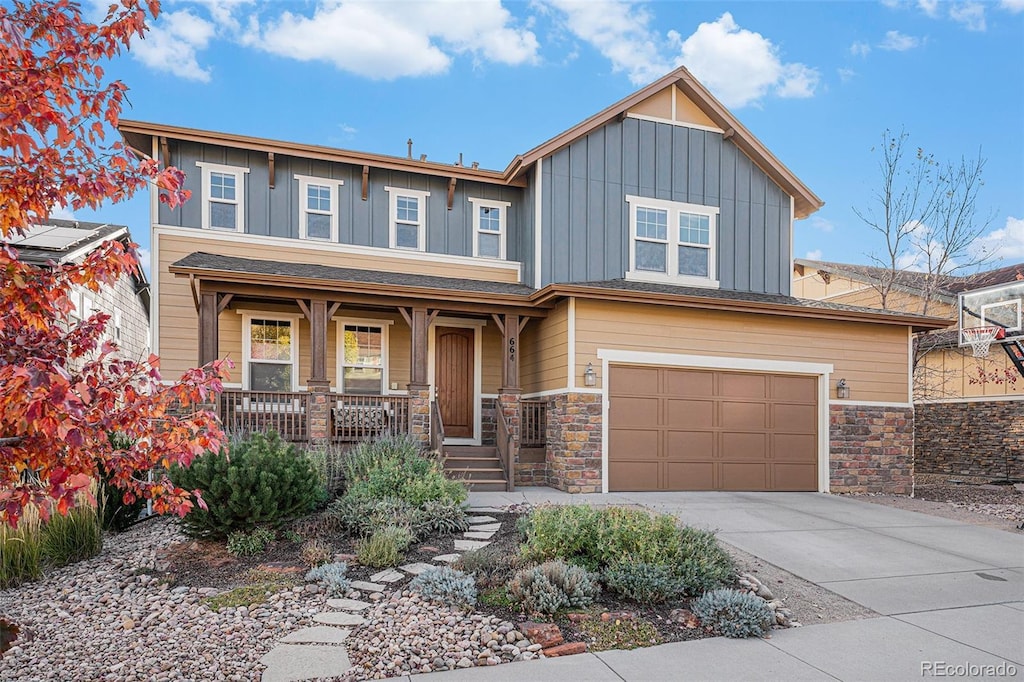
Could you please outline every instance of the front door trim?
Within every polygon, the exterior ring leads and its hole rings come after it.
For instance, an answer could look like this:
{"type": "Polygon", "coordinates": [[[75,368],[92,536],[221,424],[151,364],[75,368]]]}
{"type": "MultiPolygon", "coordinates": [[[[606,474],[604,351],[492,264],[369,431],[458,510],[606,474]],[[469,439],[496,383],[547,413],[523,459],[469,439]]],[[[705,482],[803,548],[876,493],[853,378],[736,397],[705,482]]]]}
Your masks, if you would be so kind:
{"type": "Polygon", "coordinates": [[[830,455],[830,429],[829,416],[830,376],[834,371],[833,364],[742,358],[662,353],[599,348],[596,355],[602,364],[602,493],[608,493],[609,481],[609,411],[610,405],[608,381],[610,364],[639,365],[654,365],[686,368],[749,371],[779,374],[793,374],[816,375],[818,379],[818,491],[827,493],[830,489],[829,467],[830,455]]]}
{"type": "Polygon", "coordinates": [[[486,320],[455,318],[438,316],[429,327],[428,338],[428,374],[430,382],[430,393],[433,397],[436,389],[436,328],[441,327],[469,328],[474,330],[473,406],[473,438],[445,438],[445,444],[458,445],[482,445],[481,434],[482,430],[481,419],[482,387],[482,328],[488,324],[486,320]]]}

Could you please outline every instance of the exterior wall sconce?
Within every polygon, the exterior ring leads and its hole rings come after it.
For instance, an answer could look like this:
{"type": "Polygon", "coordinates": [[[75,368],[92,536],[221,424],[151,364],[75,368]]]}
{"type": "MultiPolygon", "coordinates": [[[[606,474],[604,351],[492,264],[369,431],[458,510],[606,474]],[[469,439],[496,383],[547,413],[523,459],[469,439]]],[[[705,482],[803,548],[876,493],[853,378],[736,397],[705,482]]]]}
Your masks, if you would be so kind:
{"type": "Polygon", "coordinates": [[[584,372],[584,382],[585,386],[590,387],[596,386],[596,373],[591,362],[588,363],[584,372]]]}
{"type": "Polygon", "coordinates": [[[841,378],[838,382],[836,386],[836,393],[838,399],[848,399],[850,396],[850,389],[845,378],[841,378]]]}

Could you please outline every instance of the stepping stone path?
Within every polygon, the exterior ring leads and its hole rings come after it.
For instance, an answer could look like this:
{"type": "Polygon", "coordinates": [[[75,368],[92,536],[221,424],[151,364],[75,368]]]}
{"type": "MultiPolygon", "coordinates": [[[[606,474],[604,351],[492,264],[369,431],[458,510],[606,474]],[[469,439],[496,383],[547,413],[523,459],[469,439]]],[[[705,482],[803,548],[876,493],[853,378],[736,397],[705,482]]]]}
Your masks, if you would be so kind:
{"type": "MultiPolygon", "coordinates": [[[[327,606],[333,610],[313,615],[313,621],[320,624],[291,633],[261,659],[266,668],[262,675],[263,682],[298,682],[302,680],[337,677],[352,668],[344,643],[353,628],[366,622],[358,613],[370,607],[370,603],[354,599],[328,599],[327,606]]],[[[502,527],[496,518],[486,514],[503,512],[493,507],[470,508],[468,520],[471,528],[453,542],[456,552],[432,557],[435,562],[453,563],[461,556],[461,552],[480,549],[491,544],[488,540],[502,527]]],[[[396,569],[387,569],[371,576],[371,581],[351,581],[351,589],[377,594],[388,590],[386,583],[395,583],[407,577],[396,569]]],[[[435,567],[430,564],[418,562],[399,567],[405,574],[418,575],[435,567]]]]}

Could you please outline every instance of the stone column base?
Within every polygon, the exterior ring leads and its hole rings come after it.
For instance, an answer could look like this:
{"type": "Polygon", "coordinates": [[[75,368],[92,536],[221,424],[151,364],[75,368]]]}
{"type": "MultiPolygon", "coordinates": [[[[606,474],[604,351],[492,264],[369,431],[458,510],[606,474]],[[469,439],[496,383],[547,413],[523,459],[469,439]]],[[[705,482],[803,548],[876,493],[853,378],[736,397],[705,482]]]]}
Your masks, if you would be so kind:
{"type": "Polygon", "coordinates": [[[850,405],[831,405],[830,410],[830,488],[832,492],[863,493],[882,493],[908,495],[913,494],[914,450],[914,408],[850,405]]]}
{"type": "Polygon", "coordinates": [[[572,493],[597,493],[602,491],[602,396],[598,394],[570,393],[554,395],[549,400],[547,408],[546,458],[547,486],[572,493]]]}

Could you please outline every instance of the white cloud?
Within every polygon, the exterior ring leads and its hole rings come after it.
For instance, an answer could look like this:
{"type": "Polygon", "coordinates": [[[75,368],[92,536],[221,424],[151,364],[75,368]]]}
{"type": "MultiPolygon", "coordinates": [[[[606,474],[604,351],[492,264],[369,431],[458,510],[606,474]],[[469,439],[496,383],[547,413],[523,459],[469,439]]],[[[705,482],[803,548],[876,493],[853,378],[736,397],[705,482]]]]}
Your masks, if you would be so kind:
{"type": "Polygon", "coordinates": [[[739,107],[756,103],[766,95],[803,98],[813,96],[821,76],[817,70],[800,63],[782,63],[778,47],[760,34],[740,27],[727,11],[717,21],[701,23],[693,34],[680,43],[680,56],[676,63],[682,63],[716,95],[727,107],[739,107]]]}
{"type": "Polygon", "coordinates": [[[358,129],[345,123],[340,123],[339,127],[342,132],[348,135],[353,135],[358,132],[358,129]]]}
{"type": "Polygon", "coordinates": [[[301,61],[326,61],[341,70],[365,77],[385,80],[408,76],[432,75],[448,71],[453,55],[470,54],[477,60],[508,64],[535,62],[539,45],[533,32],[512,25],[512,15],[496,0],[482,0],[471,3],[435,0],[412,3],[374,3],[321,0],[311,17],[286,11],[260,28],[253,19],[243,43],[272,53],[301,61]]]}
{"type": "Polygon", "coordinates": [[[822,250],[818,249],[806,251],[805,258],[809,260],[822,260],[822,250]]]}
{"type": "Polygon", "coordinates": [[[816,216],[810,219],[810,226],[817,230],[828,233],[833,231],[835,227],[834,223],[826,219],[816,216]]]}
{"type": "Polygon", "coordinates": [[[1002,9],[1014,13],[1019,13],[1024,11],[1024,0],[1001,0],[999,7],[1002,9]]]}
{"type": "Polygon", "coordinates": [[[870,53],[872,47],[868,43],[860,41],[855,41],[849,48],[850,53],[854,55],[863,57],[870,53]]]}
{"type": "Polygon", "coordinates": [[[160,18],[141,40],[137,39],[132,42],[130,50],[133,57],[150,67],[159,71],[165,71],[184,78],[208,83],[212,77],[210,71],[200,66],[197,60],[197,51],[204,49],[215,35],[215,24],[194,15],[188,9],[163,14],[160,18]]]}
{"type": "Polygon", "coordinates": [[[1004,227],[994,230],[978,239],[975,245],[977,255],[989,256],[995,259],[1002,259],[1012,262],[1024,260],[1024,219],[1008,216],[1004,227]]]}
{"type": "Polygon", "coordinates": [[[837,72],[842,82],[845,83],[850,81],[858,74],[855,70],[847,68],[838,68],[837,72]]]}
{"type": "Polygon", "coordinates": [[[938,15],[938,0],[918,0],[917,7],[928,16],[935,17],[938,15]]]}
{"type": "Polygon", "coordinates": [[[77,220],[71,208],[57,205],[52,208],[49,217],[53,219],[68,220],[77,220]]]}
{"type": "Polygon", "coordinates": [[[967,30],[980,32],[984,32],[987,27],[985,13],[985,7],[979,2],[972,1],[953,5],[949,8],[949,14],[950,18],[959,23],[964,25],[967,30]]]}
{"type": "Polygon", "coordinates": [[[895,30],[886,31],[885,37],[882,42],[877,46],[881,49],[892,51],[906,51],[920,46],[921,40],[916,37],[907,35],[895,30]]]}

